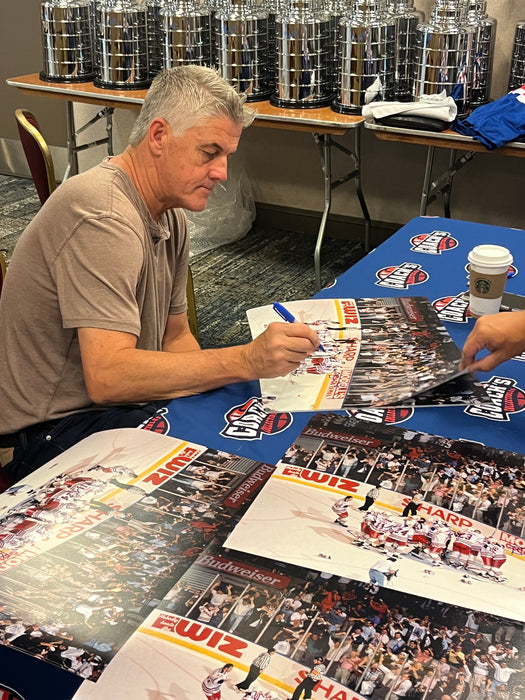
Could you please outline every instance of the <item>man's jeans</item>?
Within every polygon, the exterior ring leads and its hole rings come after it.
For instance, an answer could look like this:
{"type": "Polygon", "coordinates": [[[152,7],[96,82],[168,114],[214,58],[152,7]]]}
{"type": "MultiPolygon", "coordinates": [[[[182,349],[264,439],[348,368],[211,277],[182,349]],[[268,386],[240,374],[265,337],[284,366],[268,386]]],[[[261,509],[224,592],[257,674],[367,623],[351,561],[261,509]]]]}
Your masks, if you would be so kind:
{"type": "Polygon", "coordinates": [[[73,445],[94,433],[115,428],[136,427],[153,415],[165,402],[156,401],[143,405],[123,405],[100,410],[93,410],[75,414],[61,419],[36,424],[18,432],[15,437],[16,441],[12,459],[2,470],[8,480],[15,483],[47,462],[53,459],[73,445]]]}

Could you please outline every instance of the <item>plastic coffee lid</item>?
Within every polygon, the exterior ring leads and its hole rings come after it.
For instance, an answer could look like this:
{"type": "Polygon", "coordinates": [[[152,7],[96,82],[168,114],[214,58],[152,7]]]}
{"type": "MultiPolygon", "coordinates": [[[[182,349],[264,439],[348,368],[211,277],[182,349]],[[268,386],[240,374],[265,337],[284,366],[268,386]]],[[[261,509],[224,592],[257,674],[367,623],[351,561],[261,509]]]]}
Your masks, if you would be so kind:
{"type": "Polygon", "coordinates": [[[491,266],[506,265],[506,264],[510,265],[513,261],[513,257],[508,249],[501,246],[490,244],[477,245],[469,252],[468,256],[469,262],[476,264],[491,266]]]}

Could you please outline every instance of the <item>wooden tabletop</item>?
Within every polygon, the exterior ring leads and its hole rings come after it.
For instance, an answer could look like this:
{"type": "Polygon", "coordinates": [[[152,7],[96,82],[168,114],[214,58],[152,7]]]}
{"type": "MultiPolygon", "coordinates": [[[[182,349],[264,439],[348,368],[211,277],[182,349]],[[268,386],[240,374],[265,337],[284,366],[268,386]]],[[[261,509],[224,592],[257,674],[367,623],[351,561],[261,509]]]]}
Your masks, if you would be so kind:
{"type": "MultiPolygon", "coordinates": [[[[92,82],[72,83],[53,82],[41,80],[37,73],[7,79],[7,84],[17,88],[23,93],[34,95],[40,93],[46,96],[71,101],[139,111],[148,90],[121,90],[98,88],[92,82]]],[[[314,133],[327,133],[340,136],[365,121],[361,115],[344,115],[335,112],[328,107],[309,109],[290,109],[275,107],[267,101],[248,102],[248,107],[253,108],[257,114],[253,125],[266,127],[314,133]]]]}
{"type": "Polygon", "coordinates": [[[366,119],[364,124],[367,129],[371,129],[380,140],[392,141],[460,150],[507,155],[521,157],[525,157],[525,143],[511,142],[500,148],[490,151],[477,140],[471,137],[462,135],[450,129],[440,132],[434,132],[405,128],[386,126],[378,123],[371,119],[366,119]]]}

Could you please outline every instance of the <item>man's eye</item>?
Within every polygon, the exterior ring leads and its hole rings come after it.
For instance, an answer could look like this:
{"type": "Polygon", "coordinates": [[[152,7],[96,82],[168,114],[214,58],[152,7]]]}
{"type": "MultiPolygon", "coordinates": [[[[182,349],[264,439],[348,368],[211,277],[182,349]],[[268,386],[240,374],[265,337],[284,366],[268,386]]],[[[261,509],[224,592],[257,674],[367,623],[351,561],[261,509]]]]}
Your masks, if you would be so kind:
{"type": "Polygon", "coordinates": [[[211,152],[203,150],[202,152],[205,158],[209,160],[213,159],[217,155],[215,151],[213,152],[211,152]]]}

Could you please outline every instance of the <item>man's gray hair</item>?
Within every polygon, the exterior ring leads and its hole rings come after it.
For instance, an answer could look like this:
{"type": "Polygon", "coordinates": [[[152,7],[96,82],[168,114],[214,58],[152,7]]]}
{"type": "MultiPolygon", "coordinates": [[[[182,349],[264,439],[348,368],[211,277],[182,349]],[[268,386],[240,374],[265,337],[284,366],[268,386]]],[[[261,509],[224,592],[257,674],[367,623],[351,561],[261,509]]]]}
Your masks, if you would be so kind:
{"type": "Polygon", "coordinates": [[[129,145],[136,146],[145,138],[150,124],[156,118],[163,118],[170,126],[175,136],[180,136],[188,129],[198,125],[209,118],[227,118],[243,127],[249,126],[254,118],[255,112],[243,106],[247,96],[238,93],[214,70],[200,66],[186,65],[164,70],[155,77],[148,91],[143,105],[129,137],[129,145]]]}

